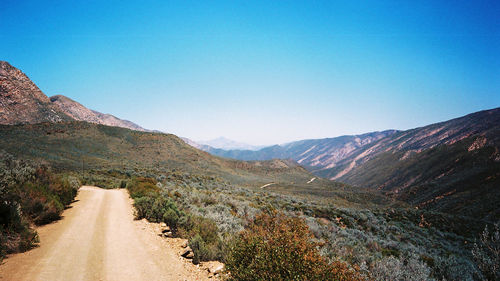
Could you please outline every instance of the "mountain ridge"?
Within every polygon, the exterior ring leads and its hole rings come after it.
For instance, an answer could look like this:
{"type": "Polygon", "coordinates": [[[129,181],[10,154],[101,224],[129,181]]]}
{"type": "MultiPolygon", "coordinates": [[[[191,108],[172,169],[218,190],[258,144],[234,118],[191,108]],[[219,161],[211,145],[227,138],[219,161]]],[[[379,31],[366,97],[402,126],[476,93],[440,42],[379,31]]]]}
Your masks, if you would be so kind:
{"type": "Polygon", "coordinates": [[[8,125],[25,124],[32,124],[46,122],[66,122],[76,120],[112,126],[116,126],[141,131],[149,131],[130,121],[121,119],[109,114],[102,113],[88,108],[77,102],[63,95],[57,95],[50,97],[44,94],[28,76],[20,70],[5,61],[0,61],[0,124],[8,125]]]}
{"type": "Polygon", "coordinates": [[[57,106],[51,103],[49,98],[21,71],[5,61],[0,61],[0,124],[10,125],[43,122],[59,122],[72,120],[72,118],[65,113],[57,106]]]}
{"type": "Polygon", "coordinates": [[[265,146],[250,145],[250,144],[245,143],[236,141],[223,137],[219,137],[214,139],[203,141],[195,141],[189,140],[192,142],[196,143],[200,146],[208,146],[216,149],[231,150],[249,150],[253,151],[258,150],[265,147],[265,146]]]}
{"type": "Polygon", "coordinates": [[[141,131],[149,131],[138,125],[130,121],[121,119],[109,114],[102,113],[88,108],[77,102],[63,95],[57,95],[50,97],[50,101],[55,104],[59,106],[67,115],[71,116],[74,120],[81,121],[91,122],[92,123],[125,128],[141,131]]]}
{"type": "Polygon", "coordinates": [[[373,135],[367,134],[361,136],[367,137],[365,142],[357,136],[342,136],[337,138],[305,140],[289,143],[287,148],[279,145],[267,147],[258,151],[225,150],[205,148],[210,153],[224,157],[246,160],[293,159],[317,176],[372,190],[379,190],[391,197],[411,204],[419,208],[426,208],[446,212],[464,212],[493,221],[500,219],[500,211],[495,207],[500,198],[500,154],[500,107],[473,113],[457,118],[404,131],[383,131],[385,135],[377,134],[373,135]]]}
{"type": "Polygon", "coordinates": [[[396,130],[385,130],[387,131],[372,132],[359,135],[347,135],[330,138],[301,140],[280,145],[274,145],[266,147],[256,151],[246,150],[226,150],[214,148],[210,146],[198,146],[197,148],[201,149],[218,156],[248,161],[253,160],[288,159],[292,159],[296,161],[300,164],[312,168],[321,169],[329,165],[336,163],[344,158],[357,148],[397,132],[396,130]]]}

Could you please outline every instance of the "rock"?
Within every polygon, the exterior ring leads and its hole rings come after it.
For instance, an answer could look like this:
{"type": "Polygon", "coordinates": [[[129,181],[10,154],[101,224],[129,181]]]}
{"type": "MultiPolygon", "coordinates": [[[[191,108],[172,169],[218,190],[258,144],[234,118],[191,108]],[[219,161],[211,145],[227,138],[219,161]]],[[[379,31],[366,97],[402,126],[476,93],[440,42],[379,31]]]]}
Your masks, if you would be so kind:
{"type": "Polygon", "coordinates": [[[224,269],[224,264],[215,264],[207,268],[207,269],[210,273],[217,274],[221,273],[224,269]]]}
{"type": "Polygon", "coordinates": [[[180,255],[185,258],[190,259],[194,258],[194,254],[191,248],[189,247],[188,247],[183,251],[184,252],[180,255]]]}
{"type": "Polygon", "coordinates": [[[184,240],[180,246],[183,248],[189,247],[188,246],[188,240],[184,240]]]}
{"type": "Polygon", "coordinates": [[[193,259],[194,258],[194,254],[195,253],[191,252],[189,254],[184,257],[188,259],[193,259]]]}
{"type": "Polygon", "coordinates": [[[173,233],[169,231],[170,232],[164,232],[163,235],[164,237],[169,238],[173,237],[173,233]]]}
{"type": "Polygon", "coordinates": [[[171,230],[169,226],[166,226],[162,228],[162,233],[170,232],[171,230]]]}
{"type": "Polygon", "coordinates": [[[164,228],[167,227],[166,223],[162,222],[161,224],[160,222],[160,227],[164,228]]]}

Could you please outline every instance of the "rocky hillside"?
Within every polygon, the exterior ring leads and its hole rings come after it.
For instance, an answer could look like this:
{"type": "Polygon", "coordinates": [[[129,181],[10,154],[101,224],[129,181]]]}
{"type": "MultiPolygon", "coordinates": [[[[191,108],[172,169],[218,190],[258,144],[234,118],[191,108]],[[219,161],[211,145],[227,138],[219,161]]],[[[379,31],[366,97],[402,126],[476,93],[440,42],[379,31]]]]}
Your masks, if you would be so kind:
{"type": "Polygon", "coordinates": [[[50,99],[20,70],[10,65],[8,62],[0,61],[0,124],[13,124],[28,123],[51,122],[71,121],[73,119],[65,113],[56,105],[51,103],[50,99]]]}
{"type": "MultiPolygon", "coordinates": [[[[398,131],[390,130],[380,132],[376,132],[352,136],[344,136],[333,138],[303,140],[281,145],[266,147],[256,151],[248,150],[224,150],[205,145],[204,146],[198,145],[196,147],[218,156],[243,160],[259,160],[282,159],[291,159],[297,162],[303,166],[316,173],[320,171],[334,167],[337,163],[350,156],[358,149],[369,144],[396,133],[398,131]]],[[[194,145],[189,142],[188,144],[194,145]]]]}
{"type": "Polygon", "coordinates": [[[67,97],[60,95],[54,96],[49,99],[23,72],[4,61],[0,61],[0,124],[10,125],[17,124],[31,124],[45,122],[83,121],[93,123],[126,128],[141,131],[147,131],[147,130],[132,122],[120,119],[110,114],[105,114],[89,109],[77,102],[67,97]]]}
{"type": "Polygon", "coordinates": [[[459,118],[418,128],[400,132],[384,138],[369,145],[361,147],[355,151],[350,156],[345,158],[330,169],[325,169],[317,172],[321,175],[333,179],[349,179],[351,174],[355,171],[359,169],[361,165],[385,153],[389,152],[393,154],[400,152],[405,152],[397,161],[403,161],[430,149],[443,145],[450,146],[467,139],[474,139],[480,137],[489,140],[479,145],[482,147],[486,145],[498,146],[500,117],[500,108],[484,111],[475,113],[459,118]]]}
{"type": "Polygon", "coordinates": [[[395,198],[406,201],[417,207],[448,212],[462,212],[479,217],[493,220],[500,219],[500,212],[496,206],[500,198],[500,116],[500,108],[470,114],[451,120],[405,131],[387,131],[356,136],[346,136],[330,139],[298,141],[284,145],[268,147],[257,151],[225,150],[203,147],[201,148],[220,156],[245,160],[264,160],[278,158],[295,160],[313,173],[319,176],[357,186],[381,191],[395,198]]]}
{"type": "Polygon", "coordinates": [[[345,159],[332,169],[323,171],[325,176],[329,176],[343,182],[369,188],[381,190],[387,194],[410,203],[418,207],[449,212],[459,212],[495,220],[500,219],[500,212],[497,207],[500,197],[500,126],[500,107],[496,109],[478,112],[456,119],[398,133],[360,149],[352,156],[345,159]]]}
{"type": "Polygon", "coordinates": [[[61,95],[58,95],[50,97],[50,101],[54,104],[58,106],[61,110],[71,117],[76,120],[105,125],[126,128],[134,130],[143,131],[147,131],[147,130],[136,124],[130,121],[120,119],[114,116],[109,114],[105,114],[89,109],[77,102],[65,96],[61,95]]]}

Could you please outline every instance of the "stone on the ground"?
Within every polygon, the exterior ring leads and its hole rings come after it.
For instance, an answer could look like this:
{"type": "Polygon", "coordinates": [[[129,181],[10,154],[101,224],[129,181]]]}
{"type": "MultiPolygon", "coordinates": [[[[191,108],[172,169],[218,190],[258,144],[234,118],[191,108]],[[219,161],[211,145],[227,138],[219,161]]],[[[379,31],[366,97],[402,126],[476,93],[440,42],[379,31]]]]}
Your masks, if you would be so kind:
{"type": "Polygon", "coordinates": [[[183,251],[184,252],[180,255],[185,258],[190,259],[194,258],[194,254],[191,248],[189,247],[188,247],[183,251]]]}
{"type": "Polygon", "coordinates": [[[180,246],[183,248],[189,247],[188,246],[188,240],[184,240],[181,244],[180,246]]]}
{"type": "Polygon", "coordinates": [[[217,274],[221,273],[224,269],[224,264],[214,264],[212,265],[207,268],[210,273],[217,274]]]}

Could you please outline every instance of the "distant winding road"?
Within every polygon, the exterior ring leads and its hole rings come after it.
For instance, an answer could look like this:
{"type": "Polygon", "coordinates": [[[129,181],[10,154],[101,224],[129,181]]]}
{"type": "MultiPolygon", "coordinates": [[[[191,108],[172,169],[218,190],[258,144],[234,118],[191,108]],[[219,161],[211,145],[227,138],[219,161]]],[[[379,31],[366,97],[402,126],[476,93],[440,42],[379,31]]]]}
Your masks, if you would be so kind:
{"type": "Polygon", "coordinates": [[[161,238],[139,221],[134,221],[131,200],[125,190],[106,190],[94,187],[85,186],[80,189],[75,203],[63,213],[63,219],[52,224],[37,228],[41,242],[39,247],[24,253],[13,255],[5,259],[0,268],[0,280],[183,280],[208,280],[208,276],[191,264],[179,257],[175,250],[166,247],[161,238]]]}

